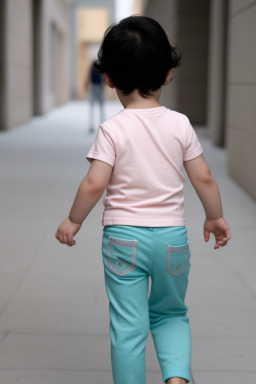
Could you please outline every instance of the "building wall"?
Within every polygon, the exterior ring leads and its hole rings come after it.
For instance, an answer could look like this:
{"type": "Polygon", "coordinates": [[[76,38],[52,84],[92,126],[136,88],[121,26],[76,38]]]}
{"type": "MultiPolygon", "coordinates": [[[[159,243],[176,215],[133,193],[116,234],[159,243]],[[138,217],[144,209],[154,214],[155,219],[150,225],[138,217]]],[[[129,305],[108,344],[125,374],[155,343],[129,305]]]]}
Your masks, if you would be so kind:
{"type": "Polygon", "coordinates": [[[226,114],[226,84],[227,80],[226,76],[227,44],[227,30],[228,20],[227,16],[228,0],[211,0],[210,19],[209,53],[208,77],[207,112],[207,124],[210,140],[216,145],[221,146],[225,146],[226,128],[225,118],[226,114]]]}
{"type": "Polygon", "coordinates": [[[73,0],[72,4],[72,8],[70,17],[71,33],[71,39],[70,41],[71,45],[70,50],[71,48],[70,63],[70,76],[71,80],[70,87],[70,97],[73,99],[77,99],[78,95],[79,83],[79,77],[77,76],[77,72],[79,67],[78,62],[79,53],[78,36],[79,31],[78,30],[77,20],[78,16],[79,10],[85,7],[89,7],[93,8],[97,7],[104,8],[108,10],[109,18],[109,24],[115,22],[115,0],[73,0]]]}
{"type": "Polygon", "coordinates": [[[207,90],[208,47],[209,27],[209,0],[195,0],[191,1],[183,0],[158,0],[160,1],[149,0],[146,6],[145,13],[146,15],[156,19],[163,26],[172,45],[177,46],[177,51],[182,54],[181,66],[173,70],[173,81],[164,88],[161,98],[161,102],[166,106],[188,115],[192,123],[197,124],[205,124],[206,120],[207,90]]]}
{"type": "Polygon", "coordinates": [[[229,173],[242,187],[256,199],[256,162],[255,158],[256,138],[256,110],[255,106],[256,94],[256,46],[255,42],[256,30],[256,1],[248,0],[241,1],[235,0],[230,0],[228,14],[229,27],[228,32],[228,53],[227,76],[227,109],[226,113],[228,162],[229,173]]]}
{"type": "Polygon", "coordinates": [[[32,54],[31,50],[32,40],[32,13],[31,0],[22,0],[18,1],[12,0],[2,0],[1,9],[5,24],[1,24],[2,28],[1,47],[1,67],[2,79],[4,83],[3,89],[1,93],[1,99],[3,107],[1,112],[0,129],[4,130],[16,125],[26,122],[30,117],[32,113],[32,54]]]}
{"type": "Polygon", "coordinates": [[[138,14],[143,15],[145,11],[148,1],[146,0],[134,0],[132,11],[132,14],[138,14]]]}
{"type": "Polygon", "coordinates": [[[78,54],[77,83],[78,81],[77,98],[80,99],[84,99],[88,97],[88,95],[85,89],[85,83],[88,81],[90,65],[92,60],[96,59],[99,48],[105,31],[109,25],[109,13],[107,8],[101,7],[85,7],[78,9],[77,13],[78,29],[78,37],[77,41],[78,49],[78,54]]]}
{"type": "MultiPolygon", "coordinates": [[[[146,4],[145,15],[153,18],[159,22],[164,29],[168,37],[171,44],[176,46],[178,38],[178,23],[177,19],[178,5],[178,0],[172,0],[168,1],[164,0],[158,0],[157,2],[153,0],[148,0],[146,4]]],[[[177,79],[179,68],[173,69],[172,76],[172,81],[167,85],[163,87],[160,102],[167,107],[175,110],[179,110],[178,99],[178,81],[177,79]]]]}
{"type": "Polygon", "coordinates": [[[35,1],[29,0],[2,0],[0,7],[1,30],[0,47],[0,75],[2,87],[0,93],[1,108],[0,113],[0,129],[4,130],[26,122],[35,114],[45,113],[54,106],[61,104],[69,99],[69,23],[70,19],[69,12],[70,7],[67,0],[39,0],[35,1]]]}
{"type": "Polygon", "coordinates": [[[36,74],[36,78],[41,79],[38,83],[35,91],[37,99],[37,104],[35,107],[35,114],[41,114],[45,113],[55,106],[65,103],[69,98],[69,38],[70,6],[66,0],[38,0],[41,5],[39,11],[39,23],[40,27],[35,31],[35,35],[39,35],[38,41],[40,42],[40,46],[37,52],[37,58],[34,59],[38,64],[35,68],[36,74]]]}
{"type": "Polygon", "coordinates": [[[210,0],[178,0],[178,15],[177,42],[183,56],[181,65],[177,75],[178,85],[178,107],[181,112],[187,114],[193,124],[200,124],[205,125],[206,121],[207,93],[208,67],[208,52],[209,30],[209,10],[210,0]]]}
{"type": "Polygon", "coordinates": [[[6,26],[6,1],[0,1],[0,23],[1,27],[0,40],[0,85],[1,83],[0,90],[0,130],[2,130],[6,128],[6,112],[5,114],[6,109],[5,105],[6,83],[6,79],[5,68],[6,70],[5,60],[6,54],[5,56],[6,46],[5,36],[6,26]]]}

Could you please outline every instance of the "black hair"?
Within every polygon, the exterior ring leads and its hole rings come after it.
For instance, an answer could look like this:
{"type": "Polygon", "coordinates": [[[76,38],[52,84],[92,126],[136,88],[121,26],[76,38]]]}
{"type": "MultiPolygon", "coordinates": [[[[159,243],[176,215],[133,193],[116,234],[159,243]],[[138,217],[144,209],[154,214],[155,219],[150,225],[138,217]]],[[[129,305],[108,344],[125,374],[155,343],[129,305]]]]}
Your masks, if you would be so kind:
{"type": "Polygon", "coordinates": [[[130,94],[134,89],[138,89],[139,93],[144,97],[150,96],[150,90],[154,91],[160,88],[164,82],[169,69],[174,68],[180,65],[181,56],[176,53],[176,47],[172,47],[164,30],[157,21],[149,17],[138,15],[133,15],[122,20],[118,23],[111,24],[105,32],[98,54],[98,60],[93,61],[93,71],[100,73],[104,72],[108,73],[114,85],[125,95],[130,94]]]}

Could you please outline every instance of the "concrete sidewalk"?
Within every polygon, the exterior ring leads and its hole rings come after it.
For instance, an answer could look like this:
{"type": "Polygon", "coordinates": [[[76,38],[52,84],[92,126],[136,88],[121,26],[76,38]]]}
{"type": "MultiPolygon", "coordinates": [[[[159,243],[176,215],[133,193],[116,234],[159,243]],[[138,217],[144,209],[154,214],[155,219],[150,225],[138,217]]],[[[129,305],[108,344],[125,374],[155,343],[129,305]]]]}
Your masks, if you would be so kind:
{"type": "MultiPolygon", "coordinates": [[[[0,238],[1,244],[0,295],[0,383],[7,384],[112,384],[109,331],[108,301],[105,290],[101,250],[101,232],[102,199],[90,214],[76,237],[77,245],[71,248],[58,242],[55,238],[56,227],[67,216],[73,202],[77,189],[89,166],[86,156],[95,136],[86,133],[88,108],[86,102],[72,102],[42,117],[34,118],[30,123],[0,134],[0,193],[1,225],[0,238]]],[[[213,238],[208,245],[204,243],[202,232],[204,216],[203,209],[191,185],[187,182],[185,186],[186,212],[192,255],[186,302],[192,330],[192,368],[193,384],[238,384],[255,381],[256,331],[256,283],[255,276],[256,262],[254,241],[256,237],[256,204],[240,187],[227,177],[225,150],[213,147],[209,142],[203,129],[199,128],[198,133],[208,162],[221,190],[225,216],[230,225],[232,238],[227,247],[213,251],[213,238]]],[[[149,333],[146,356],[147,384],[161,384],[161,375],[152,339],[149,333]]],[[[118,103],[106,103],[107,117],[117,112],[123,107],[118,103]]]]}

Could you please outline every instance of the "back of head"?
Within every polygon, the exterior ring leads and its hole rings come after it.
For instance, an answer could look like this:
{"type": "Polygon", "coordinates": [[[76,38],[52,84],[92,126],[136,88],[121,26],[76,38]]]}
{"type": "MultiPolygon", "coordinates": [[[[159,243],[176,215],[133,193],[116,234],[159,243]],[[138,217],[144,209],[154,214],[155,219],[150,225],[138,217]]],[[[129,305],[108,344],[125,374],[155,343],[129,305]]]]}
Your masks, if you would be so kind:
{"type": "Polygon", "coordinates": [[[154,91],[160,88],[165,80],[168,70],[177,67],[180,63],[181,55],[178,56],[175,50],[171,45],[163,29],[158,22],[151,18],[144,16],[135,16],[126,17],[117,24],[112,24],[106,31],[98,54],[98,58],[93,65],[94,70],[98,72],[107,72],[115,86],[125,95],[129,94],[136,88],[144,98],[149,96],[151,90],[154,91]]]}

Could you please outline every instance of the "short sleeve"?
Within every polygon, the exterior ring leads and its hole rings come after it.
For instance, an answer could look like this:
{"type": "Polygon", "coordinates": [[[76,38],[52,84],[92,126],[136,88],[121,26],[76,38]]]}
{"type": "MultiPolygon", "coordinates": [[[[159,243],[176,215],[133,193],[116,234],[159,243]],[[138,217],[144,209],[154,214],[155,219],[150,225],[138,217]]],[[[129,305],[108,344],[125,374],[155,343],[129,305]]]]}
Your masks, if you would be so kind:
{"type": "Polygon", "coordinates": [[[109,164],[114,167],[115,159],[115,148],[114,141],[109,129],[101,124],[99,127],[95,140],[90,150],[86,157],[89,162],[92,162],[92,159],[95,159],[100,160],[109,164]]]}
{"type": "Polygon", "coordinates": [[[202,147],[197,136],[195,131],[192,126],[188,118],[188,126],[186,134],[186,146],[184,152],[184,156],[183,160],[186,161],[191,160],[199,156],[203,151],[202,147]]]}

